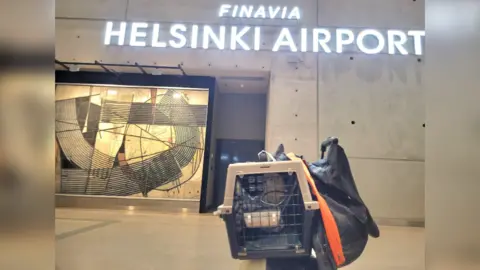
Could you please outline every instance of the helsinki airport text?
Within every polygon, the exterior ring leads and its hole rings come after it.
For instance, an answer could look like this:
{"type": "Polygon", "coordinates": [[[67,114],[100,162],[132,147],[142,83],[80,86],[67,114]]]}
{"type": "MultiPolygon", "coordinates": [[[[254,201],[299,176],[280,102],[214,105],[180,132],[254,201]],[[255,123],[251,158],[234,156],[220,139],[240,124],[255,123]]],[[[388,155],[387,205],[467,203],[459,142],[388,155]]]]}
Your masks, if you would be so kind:
{"type": "Polygon", "coordinates": [[[179,48],[204,49],[258,51],[274,51],[329,53],[346,53],[353,52],[367,54],[378,54],[382,53],[394,55],[423,55],[424,30],[390,30],[335,28],[307,28],[256,26],[243,26],[168,24],[137,22],[107,22],[104,37],[104,44],[108,45],[181,49],[179,48]]]}

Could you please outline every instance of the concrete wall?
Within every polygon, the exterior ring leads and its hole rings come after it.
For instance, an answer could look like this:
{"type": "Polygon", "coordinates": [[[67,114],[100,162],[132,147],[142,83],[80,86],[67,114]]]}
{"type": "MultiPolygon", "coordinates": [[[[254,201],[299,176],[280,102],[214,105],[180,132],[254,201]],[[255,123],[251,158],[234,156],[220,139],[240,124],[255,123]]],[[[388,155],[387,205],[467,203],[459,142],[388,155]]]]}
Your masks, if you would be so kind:
{"type": "Polygon", "coordinates": [[[265,140],[266,112],[266,94],[237,94],[223,93],[219,95],[218,106],[218,112],[216,115],[217,126],[216,133],[217,139],[228,139],[251,140],[265,140]]]}
{"type": "MultiPolygon", "coordinates": [[[[319,155],[319,142],[329,135],[338,136],[350,157],[354,173],[361,193],[376,218],[419,220],[424,219],[424,129],[425,117],[422,84],[423,60],[416,57],[384,55],[375,56],[298,53],[273,53],[262,48],[271,47],[274,38],[267,35],[260,51],[229,51],[178,49],[157,50],[153,48],[107,47],[103,45],[104,20],[153,21],[162,23],[181,22],[185,23],[232,24],[240,22],[220,20],[216,15],[219,5],[226,2],[218,0],[177,1],[157,0],[83,0],[62,0],[57,3],[56,41],[57,59],[65,61],[95,61],[171,65],[182,63],[185,69],[190,71],[215,72],[226,70],[238,72],[247,71],[271,71],[269,99],[267,105],[266,144],[268,150],[274,150],[279,143],[284,143],[288,151],[294,151],[302,154],[309,159],[316,159],[319,155]]],[[[424,29],[424,1],[369,0],[361,1],[333,0],[305,0],[297,3],[303,13],[301,21],[295,27],[308,27],[315,26],[414,29],[424,29]]],[[[290,0],[247,0],[241,4],[292,5],[290,0]]],[[[281,22],[272,20],[264,23],[275,29],[281,22]]]]}

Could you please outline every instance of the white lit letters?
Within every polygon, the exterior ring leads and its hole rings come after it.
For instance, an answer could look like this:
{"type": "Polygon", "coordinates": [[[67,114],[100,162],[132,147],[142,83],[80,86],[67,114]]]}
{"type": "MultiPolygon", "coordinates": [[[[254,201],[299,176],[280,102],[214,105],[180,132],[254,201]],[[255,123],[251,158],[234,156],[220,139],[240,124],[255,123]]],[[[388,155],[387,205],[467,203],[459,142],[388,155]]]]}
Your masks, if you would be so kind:
{"type": "Polygon", "coordinates": [[[124,45],[125,36],[126,32],[127,24],[126,22],[121,22],[120,25],[119,30],[114,30],[113,27],[113,22],[107,22],[106,28],[106,32],[104,41],[105,45],[109,45],[111,44],[111,40],[113,36],[117,36],[117,45],[124,45]]]}
{"type": "Polygon", "coordinates": [[[297,48],[292,36],[288,28],[283,28],[280,33],[275,43],[274,44],[272,51],[277,51],[283,46],[287,46],[291,52],[296,52],[297,50],[297,48]]]}
{"type": "Polygon", "coordinates": [[[169,40],[169,45],[174,48],[181,48],[185,47],[187,43],[187,39],[183,33],[187,31],[187,27],[185,25],[181,24],[175,24],[170,28],[170,32],[171,36],[175,37],[177,40],[169,40]]]}
{"type": "Polygon", "coordinates": [[[377,54],[381,52],[385,47],[385,39],[381,33],[379,31],[371,29],[367,29],[360,32],[357,37],[357,45],[360,51],[366,54],[377,54]],[[364,40],[367,36],[371,36],[375,37],[377,43],[374,48],[369,48],[365,45],[365,41],[364,40]]]}
{"type": "Polygon", "coordinates": [[[160,28],[160,24],[154,24],[153,27],[152,38],[152,42],[151,46],[154,47],[161,47],[163,48],[167,46],[166,42],[160,41],[159,42],[160,28]]]}
{"type": "Polygon", "coordinates": [[[337,29],[336,34],[336,52],[338,53],[342,53],[345,45],[348,45],[353,44],[354,40],[355,40],[353,31],[349,29],[337,29]]]}
{"type": "Polygon", "coordinates": [[[213,29],[209,26],[204,26],[203,31],[203,46],[204,50],[209,48],[210,40],[216,45],[217,49],[223,50],[225,47],[225,34],[226,36],[225,26],[220,26],[219,29],[219,34],[217,35],[213,29]]]}
{"type": "Polygon", "coordinates": [[[313,52],[319,52],[319,44],[324,52],[327,53],[331,53],[332,51],[328,45],[328,41],[329,43],[331,39],[331,32],[326,29],[319,28],[317,29],[313,29],[313,52]],[[322,37],[324,38],[320,39],[320,35],[324,36],[322,37]]]}
{"type": "MultiPolygon", "coordinates": [[[[219,26],[175,24],[167,25],[155,23],[151,24],[143,22],[107,22],[104,39],[104,44],[109,45],[181,49],[182,48],[202,49],[235,50],[253,51],[266,50],[276,52],[284,51],[291,52],[338,53],[360,53],[373,55],[383,53],[394,55],[423,55],[425,31],[421,30],[391,30],[334,28],[308,28],[294,29],[294,27],[280,27],[275,35],[270,30],[268,36],[263,36],[262,26],[220,25],[219,26]]],[[[219,7],[218,16],[224,18],[262,19],[267,21],[271,19],[298,20],[302,17],[299,7],[238,5],[223,4],[219,7]]]]}
{"type": "Polygon", "coordinates": [[[262,5],[258,6],[248,5],[234,5],[224,4],[220,6],[218,15],[219,17],[242,18],[270,19],[279,19],[300,20],[300,10],[298,7],[288,8],[290,7],[270,6],[266,7],[262,5]]]}
{"type": "Polygon", "coordinates": [[[144,41],[139,41],[138,38],[144,38],[148,35],[147,34],[145,31],[148,26],[148,24],[146,23],[132,23],[131,29],[132,28],[130,35],[130,43],[128,43],[132,46],[138,46],[142,47],[146,46],[146,42],[144,41]]]}
{"type": "Polygon", "coordinates": [[[421,42],[423,37],[425,36],[425,31],[413,30],[412,31],[408,31],[408,35],[412,36],[414,39],[414,48],[415,54],[420,55],[424,52],[422,52],[422,47],[423,47],[421,42]]]}
{"type": "Polygon", "coordinates": [[[408,51],[404,48],[404,44],[407,42],[408,38],[406,33],[402,31],[396,30],[388,30],[387,32],[388,44],[388,54],[396,54],[396,51],[397,52],[403,55],[407,55],[408,51]]]}
{"type": "Polygon", "coordinates": [[[250,48],[242,39],[242,38],[250,29],[250,27],[243,27],[241,31],[238,31],[238,27],[234,26],[232,28],[230,48],[232,50],[236,50],[238,43],[242,48],[242,49],[247,51],[251,49],[250,48]]]}
{"type": "Polygon", "coordinates": [[[134,23],[128,24],[124,22],[117,23],[107,22],[104,45],[124,45],[140,47],[150,46],[160,48],[170,47],[175,49],[186,48],[198,48],[199,44],[204,49],[216,49],[223,50],[227,47],[231,50],[270,50],[274,52],[278,51],[328,53],[360,52],[366,54],[377,54],[382,53],[406,55],[412,54],[417,55],[423,55],[423,38],[426,32],[417,30],[408,31],[396,30],[383,31],[372,29],[357,30],[341,28],[337,29],[317,28],[312,29],[304,28],[300,29],[300,35],[293,35],[290,29],[285,27],[280,29],[277,36],[273,37],[273,46],[269,48],[261,48],[262,40],[262,28],[246,26],[211,26],[207,25],[201,26],[196,25],[174,24],[166,28],[161,24],[134,23]]]}

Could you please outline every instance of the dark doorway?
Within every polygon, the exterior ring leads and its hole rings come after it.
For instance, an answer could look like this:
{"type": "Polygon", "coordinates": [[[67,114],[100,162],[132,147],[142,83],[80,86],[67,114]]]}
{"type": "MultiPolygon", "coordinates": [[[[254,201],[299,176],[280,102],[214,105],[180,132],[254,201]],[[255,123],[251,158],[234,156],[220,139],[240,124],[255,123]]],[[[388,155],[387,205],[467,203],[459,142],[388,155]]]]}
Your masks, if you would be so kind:
{"type": "Polygon", "coordinates": [[[230,164],[242,162],[257,161],[258,157],[257,154],[265,148],[265,142],[260,140],[247,140],[225,139],[218,139],[216,142],[216,158],[215,162],[216,166],[214,178],[214,204],[215,208],[223,203],[224,194],[226,179],[227,169],[230,164]]]}

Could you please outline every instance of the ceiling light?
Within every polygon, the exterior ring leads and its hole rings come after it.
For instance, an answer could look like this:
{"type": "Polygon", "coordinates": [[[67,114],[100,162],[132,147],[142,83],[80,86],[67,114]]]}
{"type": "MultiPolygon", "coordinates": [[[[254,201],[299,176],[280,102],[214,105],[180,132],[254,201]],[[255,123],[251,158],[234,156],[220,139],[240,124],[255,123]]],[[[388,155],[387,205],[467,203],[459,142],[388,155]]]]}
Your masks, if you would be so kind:
{"type": "Polygon", "coordinates": [[[80,67],[77,65],[70,65],[69,67],[69,71],[72,72],[78,72],[80,71],[80,67]]]}
{"type": "Polygon", "coordinates": [[[109,89],[111,90],[107,90],[107,94],[110,95],[117,95],[117,91],[115,90],[109,89]]]}
{"type": "Polygon", "coordinates": [[[173,97],[176,99],[180,99],[181,98],[181,94],[179,93],[174,93],[173,97]]]}
{"type": "Polygon", "coordinates": [[[163,74],[161,70],[157,69],[155,69],[152,71],[152,75],[162,75],[163,74]]]}
{"type": "Polygon", "coordinates": [[[239,86],[242,88],[245,86],[242,84],[239,86]]]}

